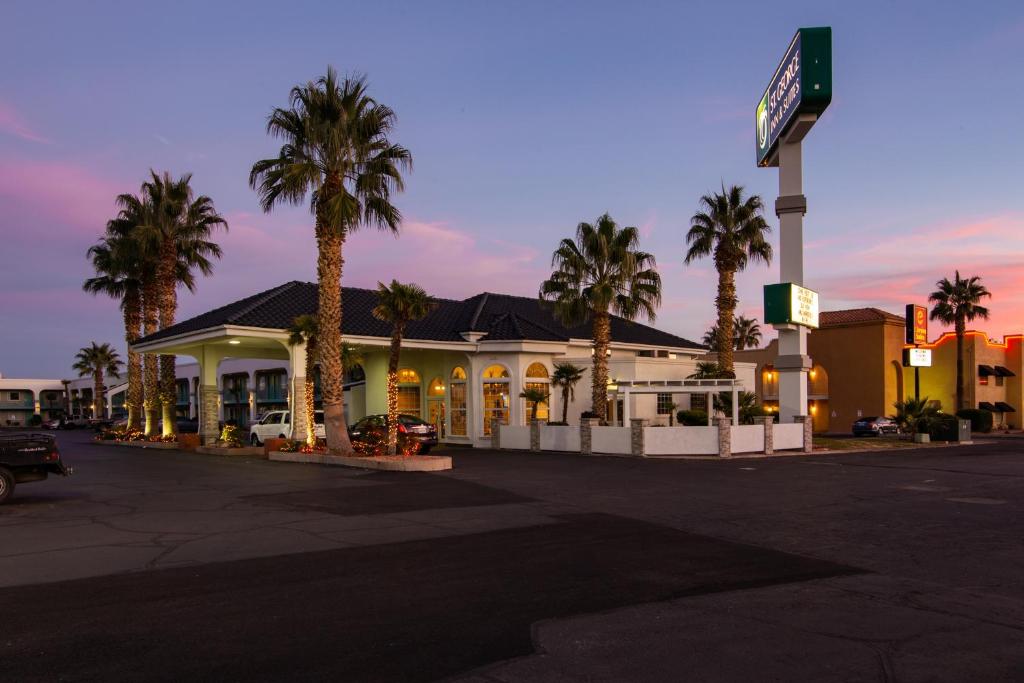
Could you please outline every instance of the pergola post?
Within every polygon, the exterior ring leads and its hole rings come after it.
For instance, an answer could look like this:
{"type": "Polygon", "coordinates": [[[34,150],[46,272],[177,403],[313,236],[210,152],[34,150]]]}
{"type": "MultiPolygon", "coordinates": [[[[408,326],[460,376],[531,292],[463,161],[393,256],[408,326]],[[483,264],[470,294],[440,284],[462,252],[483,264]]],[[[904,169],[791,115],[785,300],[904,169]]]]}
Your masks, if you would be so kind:
{"type": "Polygon", "coordinates": [[[224,355],[211,345],[203,345],[198,355],[200,384],[199,391],[199,429],[203,445],[215,445],[220,435],[218,411],[218,399],[219,395],[217,383],[218,377],[218,366],[224,355]]]}
{"type": "Polygon", "coordinates": [[[709,426],[713,426],[714,407],[713,396],[713,392],[707,392],[706,395],[707,424],[709,426]]]}
{"type": "Polygon", "coordinates": [[[739,425],[739,417],[738,412],[739,412],[738,389],[735,384],[733,384],[732,391],[732,425],[739,425]]]}
{"type": "Polygon", "coordinates": [[[623,402],[623,425],[630,425],[631,423],[630,391],[628,387],[624,387],[622,392],[623,402]]]}
{"type": "Polygon", "coordinates": [[[307,419],[305,408],[305,392],[314,390],[314,386],[307,386],[305,374],[306,352],[306,344],[302,343],[290,347],[290,375],[292,380],[290,408],[292,417],[291,423],[292,427],[291,438],[298,441],[306,441],[307,419]]]}

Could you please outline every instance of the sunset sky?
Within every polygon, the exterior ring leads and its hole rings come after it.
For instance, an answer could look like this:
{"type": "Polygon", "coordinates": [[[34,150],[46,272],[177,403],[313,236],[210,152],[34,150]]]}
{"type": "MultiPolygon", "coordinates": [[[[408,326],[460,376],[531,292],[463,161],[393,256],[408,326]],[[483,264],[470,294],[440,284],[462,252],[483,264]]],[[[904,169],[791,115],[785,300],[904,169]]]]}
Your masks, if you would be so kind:
{"type": "MultiPolygon", "coordinates": [[[[401,237],[361,231],[348,244],[344,284],[368,287],[392,278],[418,283],[437,296],[463,298],[484,290],[535,296],[558,240],[607,210],[621,224],[641,227],[643,248],[655,254],[665,285],[657,327],[698,340],[714,318],[715,273],[710,262],[684,267],[684,236],[700,196],[725,184],[740,184],[774,204],[778,171],[755,167],[753,114],[756,103],[797,26],[833,26],[834,102],[804,144],[806,286],[820,292],[822,310],[874,305],[898,313],[906,302],[924,302],[937,279],[954,273],[979,274],[992,292],[992,321],[978,325],[993,337],[1024,330],[1024,5],[1018,2],[823,3],[517,2],[238,3],[4,3],[0,42],[0,374],[13,377],[68,377],[74,351],[92,340],[125,344],[116,303],[81,293],[82,281],[92,274],[84,252],[100,235],[118,193],[137,190],[149,168],[192,174],[195,190],[211,196],[230,224],[215,275],[181,298],[179,320],[292,279],[315,280],[315,246],[307,208],[262,213],[246,181],[253,161],[277,153],[263,126],[271,107],[285,105],[290,87],[323,74],[326,65],[369,75],[372,96],[394,108],[400,120],[392,138],[412,150],[416,166],[397,202],[406,217],[401,237]]],[[[778,280],[778,264],[752,267],[739,276],[740,312],[761,318],[761,286],[778,280]]]]}

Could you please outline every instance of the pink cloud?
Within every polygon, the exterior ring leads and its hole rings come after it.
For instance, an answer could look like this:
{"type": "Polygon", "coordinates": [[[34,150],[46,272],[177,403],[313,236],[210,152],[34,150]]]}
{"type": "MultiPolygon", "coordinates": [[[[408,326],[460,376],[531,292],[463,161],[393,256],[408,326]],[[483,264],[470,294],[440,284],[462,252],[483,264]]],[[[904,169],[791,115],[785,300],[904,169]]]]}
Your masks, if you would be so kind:
{"type": "Polygon", "coordinates": [[[105,223],[115,214],[115,198],[119,194],[132,189],[131,185],[118,183],[100,176],[86,165],[72,162],[31,161],[23,160],[0,162],[0,195],[8,205],[33,216],[35,224],[40,225],[47,221],[69,226],[75,234],[93,233],[98,235],[104,229],[105,223]]]}
{"type": "Polygon", "coordinates": [[[19,113],[10,105],[0,102],[0,131],[28,141],[46,144],[52,144],[52,141],[33,130],[31,126],[25,122],[19,113]]]}

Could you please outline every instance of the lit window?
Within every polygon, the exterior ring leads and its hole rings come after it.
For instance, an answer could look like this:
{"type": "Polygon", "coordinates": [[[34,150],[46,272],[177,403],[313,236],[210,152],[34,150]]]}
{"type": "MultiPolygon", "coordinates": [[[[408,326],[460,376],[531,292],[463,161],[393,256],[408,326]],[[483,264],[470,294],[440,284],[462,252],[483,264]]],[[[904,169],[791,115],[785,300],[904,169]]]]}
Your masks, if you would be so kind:
{"type": "Polygon", "coordinates": [[[451,434],[459,436],[466,436],[467,432],[466,389],[466,385],[465,381],[453,381],[450,387],[451,417],[451,434]]]}
{"type": "Polygon", "coordinates": [[[445,393],[445,386],[441,377],[437,376],[432,380],[428,386],[428,396],[443,397],[445,393]]]}
{"type": "MultiPolygon", "coordinates": [[[[536,420],[549,420],[549,410],[547,401],[542,401],[537,404],[536,420]]],[[[546,382],[526,382],[524,388],[528,390],[533,389],[538,389],[548,394],[549,384],[546,382]]],[[[533,401],[526,400],[525,404],[524,419],[528,422],[533,409],[533,401]]]]}
{"type": "Polygon", "coordinates": [[[547,379],[549,376],[547,369],[542,363],[534,362],[526,369],[526,378],[540,378],[547,379]]]}
{"type": "Polygon", "coordinates": [[[398,382],[401,384],[419,384],[421,380],[419,375],[414,369],[404,368],[398,371],[398,382]]]}
{"type": "Polygon", "coordinates": [[[451,373],[451,380],[466,380],[467,376],[465,371],[461,366],[456,366],[451,373]]]}
{"type": "Polygon", "coordinates": [[[508,370],[504,366],[495,364],[490,366],[484,371],[483,376],[486,379],[506,379],[510,377],[508,370]]]}
{"type": "Polygon", "coordinates": [[[509,425],[509,383],[505,381],[489,381],[482,384],[484,404],[483,417],[483,435],[491,435],[491,421],[496,419],[502,424],[509,425]]]}
{"type": "Polygon", "coordinates": [[[398,412],[401,414],[406,414],[420,417],[420,390],[419,386],[400,386],[398,389],[398,412]]]}

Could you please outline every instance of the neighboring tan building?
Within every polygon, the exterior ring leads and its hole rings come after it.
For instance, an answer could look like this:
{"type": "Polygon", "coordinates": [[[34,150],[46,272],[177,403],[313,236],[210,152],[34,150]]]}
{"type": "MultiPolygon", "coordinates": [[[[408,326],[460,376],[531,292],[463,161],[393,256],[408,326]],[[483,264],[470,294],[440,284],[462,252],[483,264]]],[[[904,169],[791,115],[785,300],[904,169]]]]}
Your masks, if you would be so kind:
{"type": "MultiPolygon", "coordinates": [[[[809,374],[809,410],[816,432],[847,432],[858,417],[894,414],[896,402],[914,394],[914,368],[903,368],[902,355],[905,344],[905,317],[874,308],[820,312],[819,328],[808,335],[808,353],[814,363],[809,374]]],[[[982,332],[970,331],[965,340],[965,371],[968,377],[966,401],[968,405],[993,410],[996,425],[1020,427],[1016,413],[1023,403],[1020,377],[1022,372],[1021,335],[1010,336],[1002,343],[991,341],[982,332]]],[[[924,347],[933,350],[932,367],[920,368],[920,396],[928,398],[946,412],[955,412],[955,335],[948,332],[924,347]]],[[[735,352],[735,359],[757,363],[756,392],[769,410],[778,406],[778,375],[773,366],[777,353],[777,340],[773,340],[766,348],[735,352]]]]}

